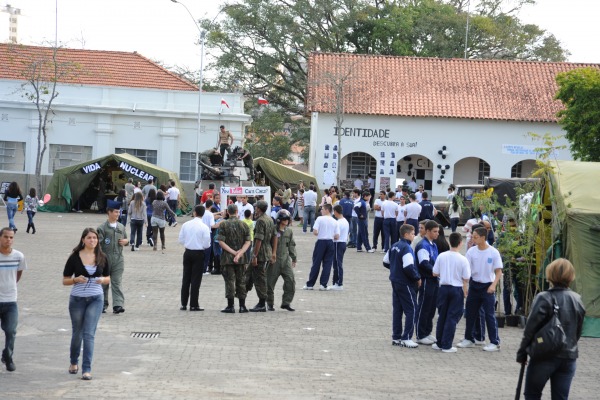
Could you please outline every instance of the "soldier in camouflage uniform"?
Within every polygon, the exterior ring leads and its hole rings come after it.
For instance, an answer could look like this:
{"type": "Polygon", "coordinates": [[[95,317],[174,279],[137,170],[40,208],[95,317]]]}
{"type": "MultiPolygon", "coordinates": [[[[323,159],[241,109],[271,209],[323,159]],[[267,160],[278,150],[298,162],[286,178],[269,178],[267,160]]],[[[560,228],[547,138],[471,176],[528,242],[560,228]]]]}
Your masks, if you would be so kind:
{"type": "Polygon", "coordinates": [[[221,266],[222,272],[225,282],[225,293],[228,303],[227,307],[220,311],[226,313],[235,313],[234,304],[234,297],[238,297],[239,303],[239,312],[244,313],[249,312],[245,305],[246,291],[244,278],[246,259],[245,253],[250,245],[250,233],[248,225],[238,219],[237,206],[234,204],[230,204],[227,209],[228,219],[221,222],[219,228],[218,240],[223,252],[221,256],[221,266]]]}
{"type": "Polygon", "coordinates": [[[249,310],[252,312],[266,312],[267,287],[266,278],[266,271],[270,263],[275,261],[273,250],[273,241],[276,237],[275,232],[275,227],[272,218],[266,214],[269,205],[263,200],[259,200],[255,206],[255,215],[258,217],[255,224],[254,233],[254,242],[253,246],[252,259],[246,273],[250,275],[249,279],[254,283],[259,300],[259,303],[253,308],[249,310]]]}
{"type": "Polygon", "coordinates": [[[281,308],[290,311],[295,311],[290,305],[293,299],[295,292],[295,281],[293,268],[295,268],[297,259],[296,248],[292,229],[287,228],[291,219],[290,214],[287,210],[280,210],[276,216],[276,231],[277,241],[275,246],[276,257],[276,261],[270,265],[267,270],[267,300],[268,310],[274,311],[274,288],[279,277],[282,276],[284,281],[281,308]]]}
{"type": "MultiPolygon", "coordinates": [[[[129,244],[125,227],[118,221],[119,215],[119,203],[109,200],[107,206],[108,220],[97,228],[98,236],[98,241],[107,258],[108,263],[111,267],[110,272],[112,293],[113,313],[118,314],[124,312],[124,296],[122,290],[122,277],[124,270],[124,266],[123,247],[129,244]]],[[[103,285],[104,297],[104,304],[103,313],[108,307],[108,293],[109,285],[103,285]]]]}

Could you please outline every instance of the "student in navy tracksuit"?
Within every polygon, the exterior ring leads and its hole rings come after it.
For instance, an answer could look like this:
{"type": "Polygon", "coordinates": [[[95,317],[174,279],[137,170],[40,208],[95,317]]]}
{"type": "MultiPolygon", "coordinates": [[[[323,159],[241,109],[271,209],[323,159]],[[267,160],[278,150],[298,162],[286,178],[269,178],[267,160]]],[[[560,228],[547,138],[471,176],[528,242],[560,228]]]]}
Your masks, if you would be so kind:
{"type": "Polygon", "coordinates": [[[439,277],[440,281],[440,285],[437,298],[438,318],[436,329],[436,335],[437,343],[433,344],[431,348],[444,351],[442,352],[452,353],[457,351],[456,347],[452,346],[457,324],[461,317],[463,309],[464,299],[467,295],[468,291],[468,283],[471,275],[469,262],[460,252],[462,237],[459,233],[454,232],[449,237],[451,250],[440,254],[436,260],[433,270],[433,275],[439,277]]]}
{"type": "Polygon", "coordinates": [[[305,290],[312,290],[319,275],[321,263],[323,267],[320,278],[320,290],[327,290],[327,286],[333,262],[334,252],[334,240],[338,239],[340,235],[340,229],[338,223],[331,215],[332,208],[331,204],[324,204],[321,211],[322,215],[317,218],[313,226],[313,234],[316,235],[318,240],[316,241],[312,259],[312,266],[310,271],[308,280],[303,288],[305,290]]]}
{"type": "Polygon", "coordinates": [[[398,240],[396,226],[396,220],[398,212],[398,205],[394,202],[395,198],[395,193],[391,191],[387,195],[387,200],[383,202],[382,206],[383,222],[383,249],[387,252],[391,246],[398,240]]]}
{"type": "Polygon", "coordinates": [[[364,191],[362,194],[362,198],[355,204],[354,209],[357,215],[358,221],[358,230],[356,244],[357,252],[362,252],[362,246],[364,243],[365,249],[368,253],[374,253],[374,250],[370,246],[368,238],[368,218],[367,204],[370,199],[370,192],[364,191]]]}
{"type": "Polygon", "coordinates": [[[428,221],[425,225],[425,237],[420,241],[415,250],[419,272],[423,280],[418,293],[417,330],[417,343],[430,345],[436,342],[436,338],[431,335],[433,328],[433,319],[435,314],[437,295],[439,284],[438,278],[432,275],[432,270],[438,255],[437,245],[433,242],[439,236],[439,225],[434,221],[428,221]]]}
{"type": "Polygon", "coordinates": [[[379,237],[381,235],[382,251],[384,248],[383,242],[384,244],[383,227],[383,213],[381,209],[382,205],[386,199],[386,193],[383,189],[379,193],[379,198],[374,201],[374,205],[375,215],[373,229],[373,249],[377,250],[377,246],[379,237]]]}
{"type": "Polygon", "coordinates": [[[437,213],[435,206],[428,200],[428,196],[427,192],[422,192],[422,200],[419,204],[421,205],[421,211],[418,219],[419,221],[426,220],[433,220],[437,213]]]}
{"type": "Polygon", "coordinates": [[[393,322],[392,344],[404,347],[413,348],[419,347],[412,339],[416,322],[417,297],[416,293],[417,289],[421,284],[420,275],[415,264],[414,252],[409,244],[414,237],[414,227],[411,225],[403,225],[400,230],[401,239],[392,246],[385,256],[383,262],[385,267],[390,268],[390,274],[389,278],[391,282],[393,291],[393,322]],[[402,314],[406,315],[404,330],[402,324],[402,314]]]}
{"type": "Polygon", "coordinates": [[[340,199],[338,203],[342,208],[342,214],[343,216],[347,221],[349,225],[352,223],[352,211],[354,206],[354,202],[350,197],[351,192],[349,191],[345,191],[344,193],[344,197],[340,199]]]}

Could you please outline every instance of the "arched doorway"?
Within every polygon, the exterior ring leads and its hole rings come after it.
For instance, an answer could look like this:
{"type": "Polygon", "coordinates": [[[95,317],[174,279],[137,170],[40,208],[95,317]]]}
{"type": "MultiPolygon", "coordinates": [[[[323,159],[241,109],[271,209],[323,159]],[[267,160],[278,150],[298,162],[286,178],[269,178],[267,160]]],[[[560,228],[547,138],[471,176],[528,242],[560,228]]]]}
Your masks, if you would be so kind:
{"type": "Polygon", "coordinates": [[[490,164],[484,160],[476,157],[468,157],[462,159],[455,163],[454,168],[454,184],[484,184],[484,177],[490,177],[490,164]]]}
{"type": "Polygon", "coordinates": [[[511,167],[511,178],[529,178],[537,166],[536,161],[531,159],[527,160],[523,160],[516,163],[511,167]]]}
{"type": "Polygon", "coordinates": [[[404,179],[408,183],[415,177],[417,185],[423,185],[425,190],[431,192],[433,184],[433,170],[434,166],[432,161],[423,155],[415,154],[410,154],[396,161],[396,185],[401,184],[404,179]]]}

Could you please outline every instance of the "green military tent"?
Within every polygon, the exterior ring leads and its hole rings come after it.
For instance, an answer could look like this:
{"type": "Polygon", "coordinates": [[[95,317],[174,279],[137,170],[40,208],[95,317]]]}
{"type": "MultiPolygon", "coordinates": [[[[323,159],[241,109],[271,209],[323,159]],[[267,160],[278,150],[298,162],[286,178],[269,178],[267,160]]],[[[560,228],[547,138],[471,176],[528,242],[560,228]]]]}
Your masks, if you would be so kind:
{"type": "Polygon", "coordinates": [[[79,164],[63,168],[55,171],[46,190],[52,197],[50,202],[40,208],[41,211],[60,212],[67,212],[71,210],[77,200],[88,188],[99,174],[108,166],[122,170],[126,178],[132,178],[136,181],[148,182],[151,177],[155,178],[157,188],[162,184],[168,185],[168,180],[174,180],[180,191],[180,208],[187,211],[189,207],[183,189],[176,173],[162,168],[126,153],[112,154],[79,164]]]}
{"type": "Polygon", "coordinates": [[[254,167],[260,172],[264,173],[266,181],[265,184],[270,185],[272,192],[273,193],[282,188],[284,182],[289,183],[293,191],[295,191],[298,183],[301,179],[303,182],[307,191],[310,182],[315,182],[315,190],[320,199],[321,195],[314,176],[300,171],[263,157],[259,157],[254,160],[254,167]]]}
{"type": "Polygon", "coordinates": [[[551,199],[552,207],[552,232],[553,240],[562,244],[562,255],[573,263],[576,270],[576,279],[571,288],[580,294],[586,309],[586,314],[583,332],[584,336],[600,337],[600,185],[592,183],[599,181],[600,173],[600,162],[556,161],[552,163],[553,170],[549,177],[546,187],[547,192],[545,197],[551,199]]]}

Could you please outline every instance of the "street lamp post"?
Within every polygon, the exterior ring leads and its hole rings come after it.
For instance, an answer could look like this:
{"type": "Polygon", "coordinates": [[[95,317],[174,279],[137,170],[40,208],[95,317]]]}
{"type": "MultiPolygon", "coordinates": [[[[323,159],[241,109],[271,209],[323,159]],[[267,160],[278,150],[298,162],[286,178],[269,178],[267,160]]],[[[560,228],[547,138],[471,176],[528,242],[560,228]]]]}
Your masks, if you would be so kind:
{"type": "Polygon", "coordinates": [[[197,22],[186,5],[176,0],[171,0],[172,2],[177,3],[183,6],[186,10],[192,19],[200,34],[201,55],[200,72],[198,86],[199,93],[198,98],[198,109],[197,122],[198,126],[197,131],[196,159],[195,178],[197,182],[199,179],[199,168],[200,154],[199,149],[200,145],[201,125],[201,113],[202,91],[203,73],[204,53],[204,49],[206,34],[207,33],[205,30],[201,29],[197,22]]]}

